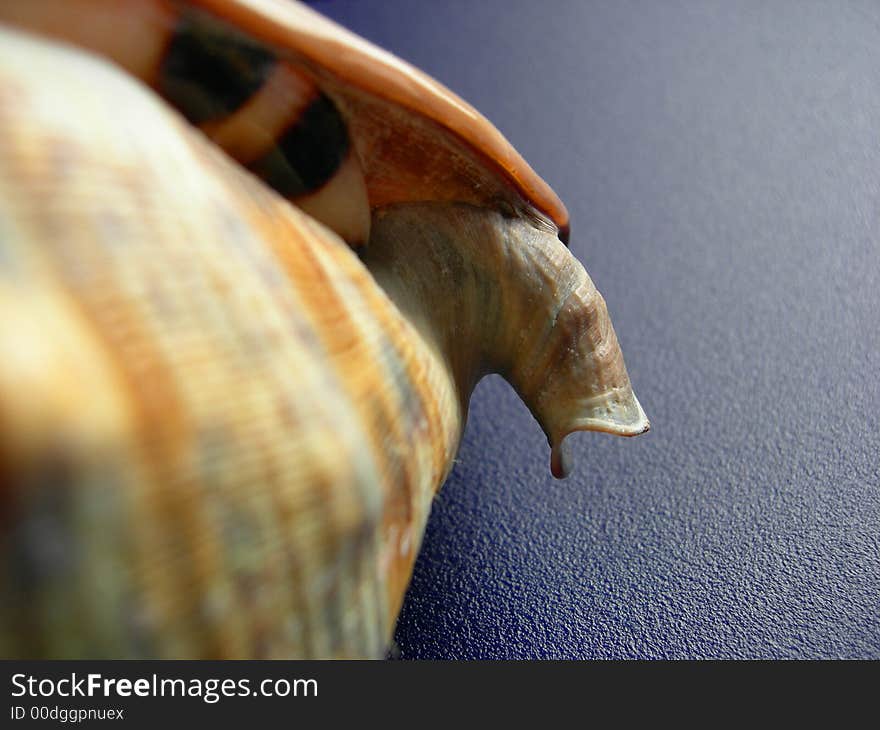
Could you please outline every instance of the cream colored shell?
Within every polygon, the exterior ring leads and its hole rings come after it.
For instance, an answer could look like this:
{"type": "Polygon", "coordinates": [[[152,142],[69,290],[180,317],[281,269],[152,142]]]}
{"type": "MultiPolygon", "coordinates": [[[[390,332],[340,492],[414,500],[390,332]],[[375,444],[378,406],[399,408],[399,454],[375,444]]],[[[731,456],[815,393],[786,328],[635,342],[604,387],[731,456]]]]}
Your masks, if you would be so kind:
{"type": "Polygon", "coordinates": [[[374,211],[373,231],[363,263],[336,237],[232,163],[151,92],[109,63],[74,49],[7,29],[0,31],[0,584],[0,656],[265,657],[379,657],[388,645],[434,495],[452,466],[471,389],[483,374],[499,370],[514,384],[543,426],[554,449],[554,473],[562,474],[561,442],[572,430],[591,429],[633,435],[648,428],[634,395],[602,300],[583,269],[553,234],[504,211],[451,201],[387,204],[374,211]]]}

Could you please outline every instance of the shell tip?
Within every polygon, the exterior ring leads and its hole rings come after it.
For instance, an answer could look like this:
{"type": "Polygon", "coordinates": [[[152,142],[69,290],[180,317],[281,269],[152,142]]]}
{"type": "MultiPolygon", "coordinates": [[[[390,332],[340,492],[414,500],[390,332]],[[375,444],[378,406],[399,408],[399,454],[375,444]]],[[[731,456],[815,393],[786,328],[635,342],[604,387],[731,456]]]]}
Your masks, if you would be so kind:
{"type": "Polygon", "coordinates": [[[650,423],[634,393],[629,389],[628,396],[623,405],[599,416],[590,413],[571,422],[568,427],[562,430],[558,440],[551,440],[551,474],[558,479],[565,479],[571,474],[574,464],[574,457],[572,448],[567,442],[569,434],[581,431],[598,431],[620,436],[632,437],[647,433],[650,429],[650,423]]]}
{"type": "Polygon", "coordinates": [[[573,467],[573,457],[570,446],[566,443],[567,439],[564,436],[558,443],[553,445],[551,449],[551,475],[557,479],[565,479],[571,474],[573,467]]]}

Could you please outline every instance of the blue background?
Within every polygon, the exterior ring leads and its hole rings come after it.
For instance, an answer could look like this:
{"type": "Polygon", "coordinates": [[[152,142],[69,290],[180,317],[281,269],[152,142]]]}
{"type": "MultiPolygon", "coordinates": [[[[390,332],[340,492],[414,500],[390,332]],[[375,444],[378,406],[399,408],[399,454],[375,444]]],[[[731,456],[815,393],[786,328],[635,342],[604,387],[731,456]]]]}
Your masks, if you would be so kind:
{"type": "Polygon", "coordinates": [[[506,383],[493,376],[478,386],[456,467],[435,504],[395,638],[403,658],[790,657],[880,657],[880,167],[880,5],[873,2],[545,2],[501,0],[314,2],[317,9],[438,78],[490,118],[568,204],[573,222],[572,248],[607,299],[638,396],[652,422],[652,433],[631,441],[589,433],[572,437],[578,465],[573,478],[558,483],[548,475],[549,450],[540,429],[506,383]]]}

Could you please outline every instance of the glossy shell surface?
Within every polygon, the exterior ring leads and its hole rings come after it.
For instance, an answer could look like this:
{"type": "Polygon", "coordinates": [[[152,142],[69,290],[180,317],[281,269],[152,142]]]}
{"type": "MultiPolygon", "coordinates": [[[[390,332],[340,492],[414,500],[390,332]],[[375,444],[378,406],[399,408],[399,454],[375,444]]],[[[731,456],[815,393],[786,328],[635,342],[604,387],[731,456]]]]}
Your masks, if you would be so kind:
{"type": "Polygon", "coordinates": [[[584,270],[559,240],[569,224],[565,207],[492,126],[468,105],[426,76],[303,7],[280,0],[180,3],[157,0],[23,0],[0,7],[0,565],[0,655],[37,657],[377,657],[385,653],[434,497],[452,466],[472,389],[483,374],[500,371],[515,387],[548,434],[553,474],[565,475],[564,438],[577,429],[636,435],[649,427],[632,389],[604,302],[584,270]],[[174,71],[170,81],[196,82],[196,96],[169,90],[169,58],[190,58],[193,38],[214,65],[262,57],[268,70],[243,94],[203,73],[174,71]],[[304,186],[293,193],[260,162],[279,149],[304,186]],[[205,88],[230,107],[199,119],[190,104],[205,88]],[[308,140],[329,139],[330,149],[308,140]]]}

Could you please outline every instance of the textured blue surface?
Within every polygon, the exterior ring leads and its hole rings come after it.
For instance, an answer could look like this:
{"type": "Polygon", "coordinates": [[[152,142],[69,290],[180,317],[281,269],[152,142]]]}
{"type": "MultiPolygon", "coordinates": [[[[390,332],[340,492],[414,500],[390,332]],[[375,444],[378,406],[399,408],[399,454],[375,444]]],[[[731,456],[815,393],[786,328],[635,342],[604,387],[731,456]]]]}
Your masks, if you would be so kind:
{"type": "Polygon", "coordinates": [[[638,395],[652,422],[652,433],[631,441],[589,433],[574,436],[578,471],[564,483],[548,476],[549,450],[540,429],[503,380],[490,378],[478,386],[456,468],[436,501],[396,636],[403,658],[597,657],[880,657],[880,78],[880,7],[876,3],[744,2],[429,2],[317,2],[316,8],[442,80],[490,118],[568,203],[573,221],[572,251],[583,260],[608,303],[638,395]]]}

